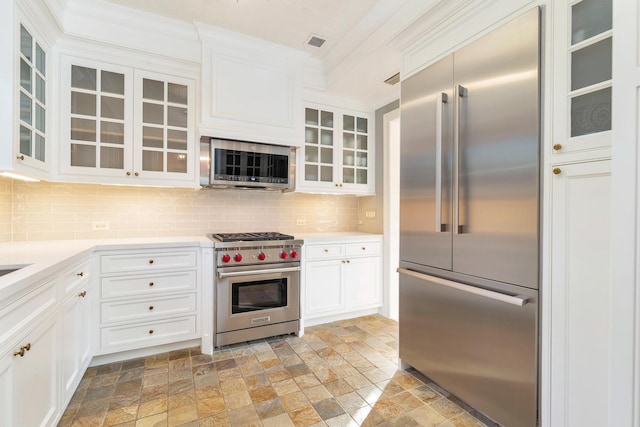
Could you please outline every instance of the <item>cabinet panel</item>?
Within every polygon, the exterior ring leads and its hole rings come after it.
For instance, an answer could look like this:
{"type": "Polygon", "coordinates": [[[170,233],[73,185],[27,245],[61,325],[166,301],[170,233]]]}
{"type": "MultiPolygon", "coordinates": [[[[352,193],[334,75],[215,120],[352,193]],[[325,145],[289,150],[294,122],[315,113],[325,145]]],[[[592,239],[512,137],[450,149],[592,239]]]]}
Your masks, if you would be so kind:
{"type": "Polygon", "coordinates": [[[61,359],[63,397],[62,401],[66,403],[71,397],[81,379],[90,357],[91,340],[90,316],[90,290],[85,286],[77,289],[75,293],[67,298],[62,309],[61,339],[62,343],[60,355],[61,359]]]}
{"type": "Polygon", "coordinates": [[[187,294],[185,295],[177,295],[165,298],[150,298],[142,300],[136,300],[132,301],[128,300],[103,303],[101,306],[101,321],[105,323],[125,321],[138,321],[165,315],[182,315],[195,312],[196,308],[196,294],[187,294]]]}
{"type": "Polygon", "coordinates": [[[119,347],[128,348],[142,348],[153,345],[189,339],[194,338],[196,334],[196,316],[160,321],[121,327],[102,328],[101,333],[101,348],[115,348],[119,347]]]}
{"type": "Polygon", "coordinates": [[[315,314],[340,310],[344,307],[343,276],[342,263],[338,260],[329,260],[325,261],[310,261],[305,264],[305,301],[306,315],[311,315],[315,314]]]}
{"type": "Polygon", "coordinates": [[[14,381],[13,358],[12,353],[7,353],[4,355],[0,355],[0,425],[5,426],[13,426],[13,414],[16,409],[13,400],[13,394],[12,390],[14,381]]]}
{"type": "Polygon", "coordinates": [[[381,301],[381,257],[367,257],[365,258],[355,258],[349,259],[345,270],[344,281],[346,308],[364,308],[368,306],[380,305],[381,301]]]}
{"type": "MultiPolygon", "coordinates": [[[[14,408],[23,408],[14,412],[13,417],[13,426],[27,426],[42,427],[52,425],[57,415],[58,393],[58,361],[56,348],[57,336],[57,325],[54,316],[46,321],[20,342],[19,346],[28,346],[29,349],[24,351],[24,356],[16,355],[13,360],[13,379],[12,388],[14,408]]],[[[17,348],[13,352],[17,352],[21,349],[17,348]]]]}
{"type": "Polygon", "coordinates": [[[38,316],[56,304],[56,291],[55,282],[51,281],[17,301],[0,312],[0,344],[14,333],[23,329],[38,316]]]}
{"type": "Polygon", "coordinates": [[[197,260],[196,251],[183,251],[179,252],[149,252],[128,254],[108,255],[101,256],[101,271],[103,274],[108,273],[129,272],[136,271],[149,271],[170,268],[178,268],[195,267],[197,260]]]}
{"type": "Polygon", "coordinates": [[[327,244],[329,245],[309,246],[305,248],[307,259],[323,259],[339,257],[344,255],[344,245],[339,244],[337,245],[327,244]]]}
{"type": "Polygon", "coordinates": [[[367,242],[363,243],[355,243],[346,245],[346,256],[364,255],[368,255],[379,254],[381,251],[381,243],[375,242],[367,242]]]}
{"type": "Polygon", "coordinates": [[[157,273],[132,277],[131,276],[119,277],[103,277],[101,280],[101,294],[102,298],[122,297],[128,296],[147,295],[151,296],[160,293],[177,291],[196,290],[196,271],[183,271],[185,272],[167,273],[157,273]]]}
{"type": "Polygon", "coordinates": [[[608,424],[609,375],[610,353],[607,346],[593,344],[610,342],[611,314],[609,310],[611,294],[610,261],[610,212],[611,190],[610,161],[600,161],[560,166],[560,173],[552,176],[552,213],[551,244],[553,261],[551,267],[551,363],[551,424],[571,426],[602,426],[608,424]]]}

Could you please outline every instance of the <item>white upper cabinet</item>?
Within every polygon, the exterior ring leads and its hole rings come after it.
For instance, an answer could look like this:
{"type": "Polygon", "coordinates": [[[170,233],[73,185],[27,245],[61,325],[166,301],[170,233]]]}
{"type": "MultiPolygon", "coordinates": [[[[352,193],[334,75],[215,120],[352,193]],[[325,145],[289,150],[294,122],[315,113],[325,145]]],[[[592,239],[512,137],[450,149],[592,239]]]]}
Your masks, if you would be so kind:
{"type": "Polygon", "coordinates": [[[358,194],[375,194],[373,120],[370,114],[355,112],[317,105],[308,104],[304,110],[304,143],[301,148],[298,164],[298,181],[296,189],[301,191],[358,194]]]}
{"type": "Polygon", "coordinates": [[[74,180],[85,182],[104,182],[103,178],[108,178],[107,182],[134,185],[164,185],[196,187],[195,174],[195,112],[193,107],[195,95],[194,82],[189,79],[155,73],[123,66],[67,56],[61,58],[61,77],[60,170],[62,175],[73,175],[74,180]]]}
{"type": "Polygon", "coordinates": [[[0,143],[0,170],[39,178],[48,177],[50,159],[52,154],[50,133],[50,71],[49,24],[41,24],[45,19],[41,15],[29,16],[23,12],[21,4],[12,2],[3,13],[0,33],[3,40],[0,52],[5,59],[0,66],[0,97],[2,101],[0,108],[2,128],[0,143]]]}
{"type": "Polygon", "coordinates": [[[554,2],[554,44],[554,97],[553,152],[556,162],[562,158],[566,160],[582,160],[590,158],[602,158],[608,156],[611,137],[612,40],[612,7],[611,0],[584,0],[569,2],[554,2]]]}
{"type": "Polygon", "coordinates": [[[299,146],[300,112],[301,99],[300,94],[302,67],[308,55],[302,52],[235,33],[203,25],[198,25],[202,46],[202,68],[203,84],[202,89],[200,134],[210,136],[285,145],[299,146]]]}

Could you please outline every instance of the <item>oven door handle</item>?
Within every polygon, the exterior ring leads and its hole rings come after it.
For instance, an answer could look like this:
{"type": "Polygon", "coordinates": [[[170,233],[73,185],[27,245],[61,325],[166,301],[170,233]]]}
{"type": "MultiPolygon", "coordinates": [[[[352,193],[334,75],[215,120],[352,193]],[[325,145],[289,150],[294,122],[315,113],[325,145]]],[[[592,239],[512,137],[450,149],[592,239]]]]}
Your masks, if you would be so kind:
{"type": "Polygon", "coordinates": [[[253,275],[260,274],[279,273],[290,272],[297,272],[301,271],[301,266],[295,267],[279,268],[271,269],[253,270],[233,272],[222,272],[218,271],[218,277],[221,279],[228,277],[233,277],[253,275]]]}

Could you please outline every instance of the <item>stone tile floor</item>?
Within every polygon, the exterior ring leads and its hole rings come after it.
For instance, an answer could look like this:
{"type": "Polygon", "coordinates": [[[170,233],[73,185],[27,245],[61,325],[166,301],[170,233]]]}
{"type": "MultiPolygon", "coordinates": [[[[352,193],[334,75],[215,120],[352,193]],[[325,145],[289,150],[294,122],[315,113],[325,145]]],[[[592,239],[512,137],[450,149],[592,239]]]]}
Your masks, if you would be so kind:
{"type": "Polygon", "coordinates": [[[265,427],[308,426],[399,426],[479,427],[485,425],[464,409],[464,405],[415,371],[397,370],[398,322],[377,315],[373,315],[306,328],[304,337],[283,336],[222,347],[211,356],[201,354],[198,347],[89,368],[65,412],[58,426],[116,426],[120,427],[183,426],[195,427],[224,426],[261,426],[265,427]]]}

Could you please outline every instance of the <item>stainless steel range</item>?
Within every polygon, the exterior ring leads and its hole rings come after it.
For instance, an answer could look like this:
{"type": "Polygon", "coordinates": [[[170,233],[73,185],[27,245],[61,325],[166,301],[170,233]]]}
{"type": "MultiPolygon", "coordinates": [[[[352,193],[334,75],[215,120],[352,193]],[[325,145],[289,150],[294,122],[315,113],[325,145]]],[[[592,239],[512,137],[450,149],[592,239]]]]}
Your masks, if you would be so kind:
{"type": "Polygon", "coordinates": [[[300,252],[303,240],[295,240],[293,236],[277,233],[267,232],[265,233],[229,233],[211,234],[207,236],[214,241],[215,290],[214,294],[216,313],[214,347],[278,335],[296,333],[300,334],[300,252]]]}

